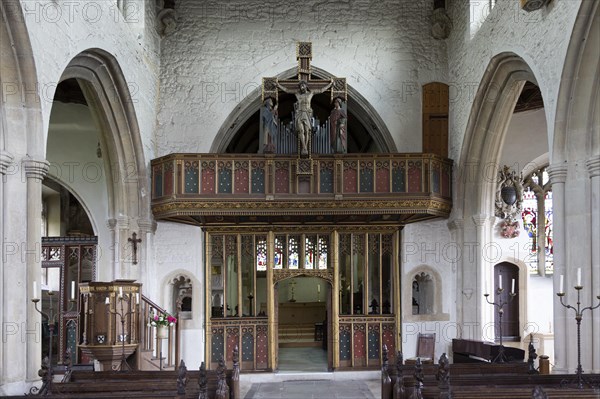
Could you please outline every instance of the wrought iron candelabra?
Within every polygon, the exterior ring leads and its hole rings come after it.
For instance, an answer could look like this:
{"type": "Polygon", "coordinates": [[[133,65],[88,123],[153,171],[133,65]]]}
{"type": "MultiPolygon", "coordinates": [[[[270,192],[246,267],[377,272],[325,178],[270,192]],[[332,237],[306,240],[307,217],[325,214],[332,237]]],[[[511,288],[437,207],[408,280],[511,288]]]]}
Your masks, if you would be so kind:
{"type": "MultiPolygon", "coordinates": [[[[41,367],[37,374],[42,378],[42,386],[39,388],[35,386],[31,387],[28,396],[30,395],[51,396],[53,377],[54,376],[52,360],[53,344],[53,338],[57,316],[61,313],[60,308],[55,311],[53,299],[54,295],[54,291],[48,291],[47,295],[49,296],[49,308],[48,313],[37,307],[41,300],[40,298],[34,298],[30,300],[34,303],[35,310],[48,322],[49,336],[49,342],[48,355],[43,359],[41,367]]],[[[72,311],[76,300],[70,298],[68,312],[72,311]]]]}
{"type": "MultiPolygon", "coordinates": [[[[500,345],[498,349],[498,353],[492,362],[495,363],[504,363],[508,360],[505,354],[505,349],[503,345],[502,318],[504,313],[503,308],[505,305],[512,301],[517,294],[514,292],[510,292],[508,300],[497,299],[496,302],[489,302],[489,294],[485,292],[484,296],[487,302],[493,306],[498,309],[499,323],[499,329],[500,345]]],[[[498,287],[496,290],[496,296],[500,296],[505,289],[498,287]]]]}
{"type": "MultiPolygon", "coordinates": [[[[577,292],[577,306],[575,307],[564,303],[563,298],[565,296],[565,292],[560,292],[556,293],[560,300],[561,305],[568,309],[573,309],[575,313],[575,318],[577,325],[577,354],[578,364],[576,374],[576,384],[578,389],[583,389],[584,385],[592,386],[592,384],[583,377],[583,371],[581,363],[581,324],[583,312],[587,310],[592,310],[600,307],[600,295],[595,296],[599,301],[597,305],[585,307],[581,310],[581,303],[580,294],[583,287],[579,284],[574,287],[577,292]]],[[[562,291],[562,280],[561,282],[561,291],[562,291]]]]}
{"type": "MultiPolygon", "coordinates": [[[[130,294],[119,292],[117,299],[119,302],[120,309],[118,311],[116,302],[114,310],[110,308],[110,303],[107,303],[107,311],[111,314],[120,316],[121,328],[121,335],[122,351],[120,364],[112,367],[113,370],[123,372],[130,371],[131,368],[127,362],[125,352],[125,343],[126,339],[125,328],[125,323],[126,317],[134,315],[136,313],[136,309],[131,307],[131,302],[133,299],[133,294],[130,294]],[[127,308],[124,307],[124,302],[127,303],[127,308]]],[[[136,306],[139,306],[138,300],[136,295],[136,306]]]]}

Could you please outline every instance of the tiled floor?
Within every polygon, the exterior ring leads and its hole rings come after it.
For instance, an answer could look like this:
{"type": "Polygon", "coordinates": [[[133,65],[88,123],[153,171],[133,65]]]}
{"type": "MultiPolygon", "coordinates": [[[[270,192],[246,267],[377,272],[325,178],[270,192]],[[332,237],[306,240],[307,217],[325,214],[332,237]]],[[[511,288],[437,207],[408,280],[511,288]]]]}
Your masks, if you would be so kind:
{"type": "Polygon", "coordinates": [[[320,348],[279,348],[279,369],[277,373],[246,374],[240,375],[240,389],[241,397],[247,399],[338,399],[375,399],[380,398],[380,384],[378,372],[348,372],[340,371],[332,373],[327,372],[327,353],[320,348]]]}
{"type": "Polygon", "coordinates": [[[278,398],[293,399],[327,399],[331,398],[358,399],[374,399],[375,397],[366,383],[362,381],[340,381],[318,380],[305,380],[301,381],[290,381],[266,383],[255,383],[246,394],[245,399],[274,399],[278,398]]]}

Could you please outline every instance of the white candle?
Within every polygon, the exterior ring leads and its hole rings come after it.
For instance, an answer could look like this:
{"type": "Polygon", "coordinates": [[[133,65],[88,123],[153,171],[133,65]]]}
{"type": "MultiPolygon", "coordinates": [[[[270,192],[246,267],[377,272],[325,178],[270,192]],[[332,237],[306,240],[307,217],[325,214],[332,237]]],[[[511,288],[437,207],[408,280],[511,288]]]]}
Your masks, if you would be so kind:
{"type": "Polygon", "coordinates": [[[318,283],[317,288],[318,293],[320,293],[320,283],[319,285],[318,283]]]}
{"type": "Polygon", "coordinates": [[[581,287],[582,286],[581,279],[581,268],[578,268],[577,273],[577,286],[581,287]]]}
{"type": "Polygon", "coordinates": [[[123,288],[121,287],[119,287],[119,297],[122,298],[123,296],[123,288]]]}
{"type": "Polygon", "coordinates": [[[37,281],[33,281],[33,294],[32,299],[38,299],[37,290],[37,281]]]}
{"type": "Polygon", "coordinates": [[[136,304],[139,304],[139,293],[136,293],[136,304]]]}
{"type": "Polygon", "coordinates": [[[560,278],[560,284],[559,293],[563,293],[564,291],[564,275],[561,275],[560,278]]]}
{"type": "Polygon", "coordinates": [[[499,289],[502,289],[502,275],[499,275],[499,289]]]}
{"type": "Polygon", "coordinates": [[[75,298],[75,281],[71,281],[71,300],[74,300],[75,298]]]}
{"type": "Polygon", "coordinates": [[[511,293],[513,293],[514,295],[515,291],[515,279],[512,279],[512,286],[511,293]]]}
{"type": "Polygon", "coordinates": [[[105,300],[105,304],[107,304],[107,306],[110,302],[109,297],[106,297],[105,300]]]}

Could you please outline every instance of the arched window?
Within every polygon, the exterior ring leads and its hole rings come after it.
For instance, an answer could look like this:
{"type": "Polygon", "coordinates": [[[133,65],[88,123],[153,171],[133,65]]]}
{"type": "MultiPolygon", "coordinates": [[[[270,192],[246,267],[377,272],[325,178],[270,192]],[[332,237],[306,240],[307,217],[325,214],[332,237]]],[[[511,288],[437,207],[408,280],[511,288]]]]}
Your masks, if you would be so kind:
{"type": "Polygon", "coordinates": [[[542,276],[553,273],[553,255],[552,232],[553,228],[552,189],[549,177],[545,166],[533,172],[525,178],[524,185],[525,189],[523,195],[523,210],[522,215],[524,228],[527,233],[529,238],[528,255],[525,260],[531,274],[538,274],[542,276]]]}
{"type": "Polygon", "coordinates": [[[434,314],[434,282],[432,276],[424,271],[415,275],[412,280],[412,315],[430,314],[434,314]]]}

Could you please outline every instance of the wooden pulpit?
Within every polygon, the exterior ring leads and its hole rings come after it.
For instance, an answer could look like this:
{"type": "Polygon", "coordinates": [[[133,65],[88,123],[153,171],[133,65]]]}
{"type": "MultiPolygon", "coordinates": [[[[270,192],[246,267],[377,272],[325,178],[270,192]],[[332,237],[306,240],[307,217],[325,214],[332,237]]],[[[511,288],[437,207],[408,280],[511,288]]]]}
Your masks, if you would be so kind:
{"type": "Polygon", "coordinates": [[[84,298],[83,307],[83,324],[82,341],[79,347],[83,354],[97,360],[101,365],[103,370],[115,370],[124,371],[131,368],[127,360],[137,349],[139,342],[141,284],[130,280],[116,280],[111,282],[92,282],[80,284],[80,291],[84,298]]]}

